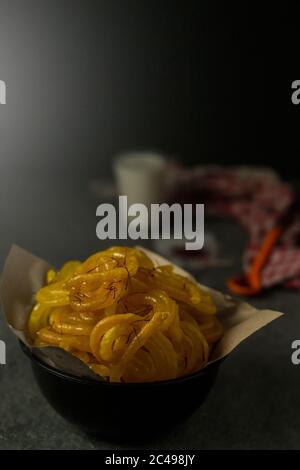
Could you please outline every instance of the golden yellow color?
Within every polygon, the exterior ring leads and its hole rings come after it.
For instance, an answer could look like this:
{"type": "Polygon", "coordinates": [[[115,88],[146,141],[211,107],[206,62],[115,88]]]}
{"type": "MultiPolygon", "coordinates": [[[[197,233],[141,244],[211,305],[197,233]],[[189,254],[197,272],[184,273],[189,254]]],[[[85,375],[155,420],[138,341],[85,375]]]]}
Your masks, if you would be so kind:
{"type": "Polygon", "coordinates": [[[156,266],[146,254],[138,249],[121,247],[113,247],[104,251],[96,253],[83,262],[69,261],[57,272],[51,269],[46,276],[47,285],[41,288],[36,295],[36,304],[31,313],[28,324],[28,334],[30,342],[38,347],[55,346],[65,349],[87,364],[94,372],[114,382],[138,382],[164,380],[179,377],[199,370],[207,363],[213,344],[219,340],[223,333],[222,327],[215,315],[216,309],[210,295],[189,279],[175,273],[172,265],[156,266]]]}

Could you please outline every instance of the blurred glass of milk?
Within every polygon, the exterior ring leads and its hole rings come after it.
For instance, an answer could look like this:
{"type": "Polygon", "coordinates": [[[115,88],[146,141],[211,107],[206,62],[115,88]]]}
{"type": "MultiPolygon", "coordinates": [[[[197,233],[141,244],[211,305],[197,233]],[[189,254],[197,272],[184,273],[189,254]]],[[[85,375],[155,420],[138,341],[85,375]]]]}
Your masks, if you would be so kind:
{"type": "Polygon", "coordinates": [[[162,202],[165,194],[167,162],[165,156],[161,153],[149,151],[133,151],[120,154],[114,159],[114,172],[117,184],[118,194],[127,196],[128,206],[137,203],[141,203],[145,205],[149,208],[151,203],[157,203],[162,202]]]}

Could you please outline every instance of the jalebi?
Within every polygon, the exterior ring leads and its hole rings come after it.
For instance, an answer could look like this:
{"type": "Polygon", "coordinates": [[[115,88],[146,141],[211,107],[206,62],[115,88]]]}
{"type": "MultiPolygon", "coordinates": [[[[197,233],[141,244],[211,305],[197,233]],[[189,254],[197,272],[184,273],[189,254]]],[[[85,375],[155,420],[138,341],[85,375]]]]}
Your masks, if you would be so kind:
{"type": "Polygon", "coordinates": [[[200,288],[194,281],[174,272],[173,265],[155,266],[153,261],[141,250],[135,248],[113,247],[104,251],[96,253],[83,262],[69,261],[57,272],[52,269],[48,271],[46,278],[47,284],[36,293],[36,303],[30,315],[28,323],[28,337],[32,344],[39,347],[48,346],[57,346],[75,355],[96,373],[113,382],[133,382],[154,381],[172,379],[192,373],[204,367],[208,361],[213,346],[221,337],[223,333],[222,325],[216,317],[216,308],[209,293],[200,288]]]}

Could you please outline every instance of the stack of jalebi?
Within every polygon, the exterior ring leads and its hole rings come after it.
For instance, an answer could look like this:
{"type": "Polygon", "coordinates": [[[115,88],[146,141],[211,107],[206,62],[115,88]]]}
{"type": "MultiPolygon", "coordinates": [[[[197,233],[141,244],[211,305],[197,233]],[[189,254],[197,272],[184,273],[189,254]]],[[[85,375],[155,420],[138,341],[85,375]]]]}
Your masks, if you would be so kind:
{"type": "Polygon", "coordinates": [[[210,295],[191,280],[174,272],[172,265],[155,266],[154,262],[142,251],[134,248],[113,247],[104,251],[96,253],[83,262],[71,261],[65,263],[60,271],[49,270],[47,274],[47,284],[36,293],[36,303],[29,318],[28,327],[29,342],[37,347],[50,346],[60,347],[76,356],[85,363],[96,373],[112,382],[136,382],[165,380],[175,378],[192,373],[200,369],[207,363],[212,347],[222,336],[222,327],[215,315],[216,309],[210,295]]]}

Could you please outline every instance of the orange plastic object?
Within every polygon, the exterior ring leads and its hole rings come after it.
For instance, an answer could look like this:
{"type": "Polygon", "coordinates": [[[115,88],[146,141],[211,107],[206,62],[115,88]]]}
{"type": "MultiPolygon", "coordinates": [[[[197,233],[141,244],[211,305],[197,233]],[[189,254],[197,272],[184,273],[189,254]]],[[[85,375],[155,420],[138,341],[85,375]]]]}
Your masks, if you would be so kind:
{"type": "Polygon", "coordinates": [[[261,247],[254,260],[248,272],[243,276],[233,277],[229,279],[227,285],[230,290],[235,293],[241,295],[253,295],[257,294],[262,290],[261,281],[261,272],[265,265],[283,230],[283,226],[279,225],[271,230],[266,236],[262,243],[261,247]]]}

